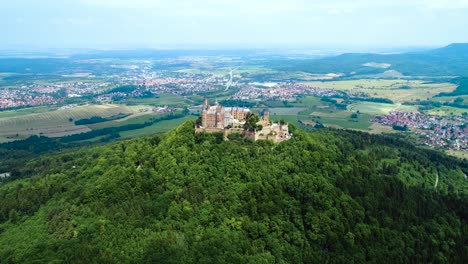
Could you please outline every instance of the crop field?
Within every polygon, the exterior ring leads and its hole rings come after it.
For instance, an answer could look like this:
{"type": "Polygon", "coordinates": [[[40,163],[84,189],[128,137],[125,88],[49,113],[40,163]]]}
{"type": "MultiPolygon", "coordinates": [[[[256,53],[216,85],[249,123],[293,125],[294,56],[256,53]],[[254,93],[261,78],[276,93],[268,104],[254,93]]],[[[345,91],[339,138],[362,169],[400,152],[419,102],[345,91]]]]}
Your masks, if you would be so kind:
{"type": "MultiPolygon", "coordinates": [[[[53,137],[63,136],[73,134],[89,131],[90,129],[86,126],[75,126],[74,121],[85,118],[89,118],[92,116],[108,117],[116,115],[120,113],[136,113],[140,107],[136,106],[129,107],[124,105],[86,105],[69,109],[35,113],[27,114],[21,116],[0,118],[0,142],[5,141],[9,141],[17,137],[22,137],[30,135],[43,135],[53,137]]],[[[27,110],[32,110],[32,108],[27,110]]]]}
{"type": "Polygon", "coordinates": [[[12,110],[4,111],[0,112],[0,119],[5,118],[22,116],[36,113],[40,113],[49,112],[57,109],[57,107],[47,106],[38,106],[40,107],[27,108],[16,110],[12,110]]]}
{"type": "Polygon", "coordinates": [[[429,83],[417,80],[388,80],[365,79],[361,80],[332,81],[326,82],[308,82],[304,84],[314,87],[317,87],[327,89],[332,89],[345,91],[349,91],[355,93],[361,93],[359,92],[367,93],[370,97],[379,98],[387,98],[397,103],[418,100],[425,100],[434,96],[442,92],[451,92],[456,89],[456,85],[448,83],[429,83]]]}

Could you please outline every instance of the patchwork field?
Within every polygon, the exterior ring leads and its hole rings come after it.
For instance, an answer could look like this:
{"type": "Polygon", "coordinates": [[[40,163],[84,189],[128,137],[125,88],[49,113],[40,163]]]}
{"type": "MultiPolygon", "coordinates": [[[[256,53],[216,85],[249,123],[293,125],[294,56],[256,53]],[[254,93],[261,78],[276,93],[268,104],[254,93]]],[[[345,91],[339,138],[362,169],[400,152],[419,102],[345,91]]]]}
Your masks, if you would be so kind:
{"type": "Polygon", "coordinates": [[[13,117],[17,117],[37,113],[41,113],[53,111],[57,109],[57,107],[43,106],[38,106],[40,107],[26,108],[17,110],[13,110],[5,111],[0,112],[0,119],[5,118],[13,117]]]}
{"type": "Polygon", "coordinates": [[[416,80],[390,80],[368,79],[361,80],[332,81],[326,82],[307,82],[306,84],[312,87],[317,87],[327,89],[332,89],[345,91],[349,91],[355,93],[361,93],[359,92],[367,93],[370,97],[379,98],[387,98],[397,103],[401,103],[406,101],[425,100],[434,96],[442,92],[451,92],[456,89],[456,85],[448,83],[432,83],[416,80]]]}
{"type": "MultiPolygon", "coordinates": [[[[107,104],[109,105],[86,105],[64,110],[46,111],[42,112],[40,111],[28,114],[25,110],[19,110],[23,115],[12,117],[5,114],[0,119],[0,142],[10,141],[23,138],[32,135],[43,135],[51,137],[57,137],[89,131],[89,127],[83,125],[79,126],[74,125],[74,121],[95,116],[108,117],[116,115],[120,113],[139,113],[139,109],[146,108],[148,106],[137,106],[115,105],[107,104]]],[[[33,109],[26,109],[30,111],[33,109]]]]}

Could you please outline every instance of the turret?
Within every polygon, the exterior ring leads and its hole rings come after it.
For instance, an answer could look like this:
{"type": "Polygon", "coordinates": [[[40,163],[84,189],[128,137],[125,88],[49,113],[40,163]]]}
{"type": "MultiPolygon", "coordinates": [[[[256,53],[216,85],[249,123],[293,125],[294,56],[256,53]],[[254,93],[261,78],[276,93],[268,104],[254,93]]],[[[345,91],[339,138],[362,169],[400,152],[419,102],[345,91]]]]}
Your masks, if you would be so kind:
{"type": "Polygon", "coordinates": [[[205,95],[203,105],[203,109],[209,110],[210,109],[210,105],[209,105],[207,97],[205,95]]]}
{"type": "Polygon", "coordinates": [[[263,114],[263,121],[269,122],[269,112],[268,111],[264,111],[263,114]]]}

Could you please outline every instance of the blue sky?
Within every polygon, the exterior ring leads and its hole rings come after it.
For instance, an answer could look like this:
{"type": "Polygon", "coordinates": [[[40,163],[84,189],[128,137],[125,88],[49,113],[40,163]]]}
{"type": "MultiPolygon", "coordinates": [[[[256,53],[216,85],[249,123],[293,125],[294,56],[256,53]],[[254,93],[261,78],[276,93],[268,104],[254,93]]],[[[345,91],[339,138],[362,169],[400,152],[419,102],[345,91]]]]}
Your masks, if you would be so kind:
{"type": "Polygon", "coordinates": [[[326,1],[304,0],[123,0],[2,0],[0,4],[0,26],[2,29],[0,49],[42,48],[93,48],[106,49],[129,48],[289,48],[364,47],[442,46],[454,42],[468,42],[468,0],[330,0],[326,1]]]}

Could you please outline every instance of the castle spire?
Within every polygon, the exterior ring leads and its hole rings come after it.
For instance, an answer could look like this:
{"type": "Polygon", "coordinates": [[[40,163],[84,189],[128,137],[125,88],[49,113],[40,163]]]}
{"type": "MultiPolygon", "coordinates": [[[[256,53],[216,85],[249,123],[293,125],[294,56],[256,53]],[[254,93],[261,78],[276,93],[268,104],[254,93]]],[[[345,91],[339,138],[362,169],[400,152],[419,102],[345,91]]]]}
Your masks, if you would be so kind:
{"type": "Polygon", "coordinates": [[[207,108],[208,104],[208,100],[206,96],[204,96],[203,107],[206,108],[207,108]]]}

